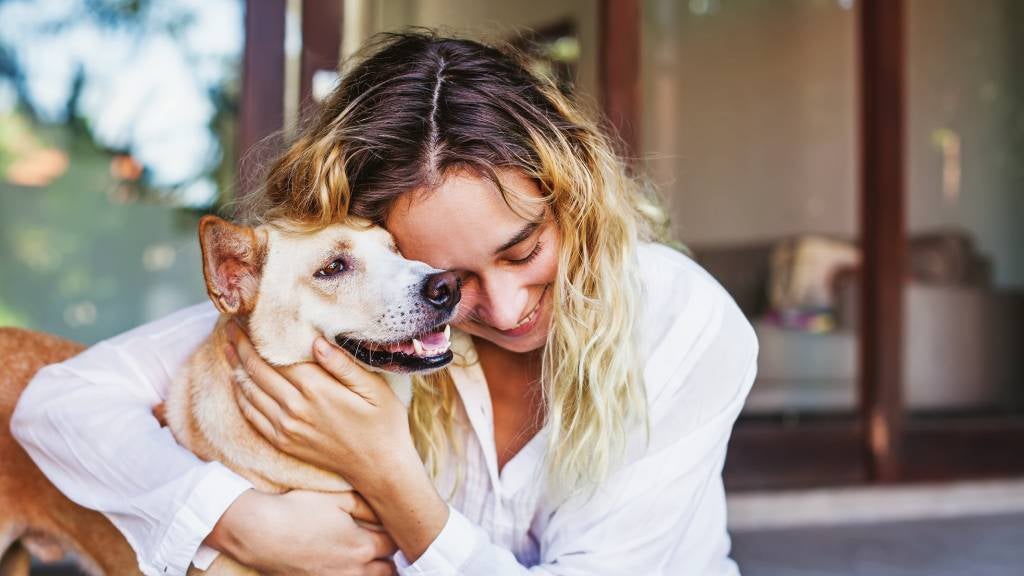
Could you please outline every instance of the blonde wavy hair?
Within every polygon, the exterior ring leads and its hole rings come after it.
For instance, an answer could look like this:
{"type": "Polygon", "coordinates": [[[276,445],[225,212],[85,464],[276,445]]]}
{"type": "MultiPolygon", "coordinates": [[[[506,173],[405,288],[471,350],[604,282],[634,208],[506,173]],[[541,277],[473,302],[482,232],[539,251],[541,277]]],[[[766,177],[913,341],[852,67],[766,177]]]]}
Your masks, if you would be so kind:
{"type": "MultiPolygon", "coordinates": [[[[440,184],[449,173],[468,170],[494,182],[510,206],[519,205],[496,175],[502,170],[516,169],[537,183],[561,236],[557,276],[553,286],[553,318],[543,353],[542,384],[546,425],[550,428],[545,465],[549,487],[569,493],[601,483],[623,451],[630,429],[646,426],[646,399],[637,347],[642,291],[636,258],[638,241],[668,239],[666,218],[651,189],[630,175],[595,116],[557,88],[553,81],[530,72],[521,54],[472,40],[440,36],[426,29],[377,36],[344,73],[342,83],[323,103],[316,116],[272,166],[261,191],[250,195],[245,209],[259,221],[276,221],[314,230],[352,214],[382,226],[395,199],[411,190],[427,191],[440,184]]],[[[409,415],[415,445],[431,473],[436,476],[456,445],[453,432],[458,400],[450,374],[445,371],[414,379],[414,395],[409,415]]]]}

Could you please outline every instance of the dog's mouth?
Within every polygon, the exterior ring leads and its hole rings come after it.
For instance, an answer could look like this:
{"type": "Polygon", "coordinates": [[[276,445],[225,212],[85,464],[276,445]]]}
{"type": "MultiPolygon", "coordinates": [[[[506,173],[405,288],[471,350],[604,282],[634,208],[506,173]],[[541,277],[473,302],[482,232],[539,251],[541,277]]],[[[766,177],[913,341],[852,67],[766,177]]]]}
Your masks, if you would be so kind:
{"type": "Polygon", "coordinates": [[[453,354],[450,348],[450,328],[446,323],[408,340],[397,342],[377,342],[348,338],[343,335],[338,335],[334,338],[338,345],[350,353],[359,361],[371,367],[393,372],[417,372],[440,369],[453,360],[453,354]]]}

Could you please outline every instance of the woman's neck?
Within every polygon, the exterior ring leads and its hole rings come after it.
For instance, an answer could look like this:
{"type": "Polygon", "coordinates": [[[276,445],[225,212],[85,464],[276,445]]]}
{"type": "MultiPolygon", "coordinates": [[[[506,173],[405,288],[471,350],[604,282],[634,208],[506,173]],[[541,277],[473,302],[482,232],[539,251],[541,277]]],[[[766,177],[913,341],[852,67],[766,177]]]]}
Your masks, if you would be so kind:
{"type": "Polygon", "coordinates": [[[474,338],[474,344],[487,384],[492,403],[494,433],[499,470],[540,430],[544,422],[543,396],[540,384],[542,350],[525,353],[512,352],[481,339],[474,338]]]}
{"type": "Polygon", "coordinates": [[[482,363],[487,362],[520,367],[535,371],[539,380],[543,352],[543,348],[524,353],[514,352],[501,347],[488,340],[474,336],[472,336],[474,347],[482,363]]]}

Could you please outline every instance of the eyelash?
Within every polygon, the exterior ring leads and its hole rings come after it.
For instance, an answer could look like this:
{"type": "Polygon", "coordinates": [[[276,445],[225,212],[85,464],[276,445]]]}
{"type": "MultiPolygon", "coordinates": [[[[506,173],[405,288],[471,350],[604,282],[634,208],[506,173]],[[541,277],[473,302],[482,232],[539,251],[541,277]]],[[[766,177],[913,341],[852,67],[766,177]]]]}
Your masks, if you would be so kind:
{"type": "Polygon", "coordinates": [[[533,261],[540,253],[543,246],[543,242],[538,241],[537,243],[529,255],[521,259],[515,260],[508,260],[513,265],[519,266],[526,265],[533,261]]]}

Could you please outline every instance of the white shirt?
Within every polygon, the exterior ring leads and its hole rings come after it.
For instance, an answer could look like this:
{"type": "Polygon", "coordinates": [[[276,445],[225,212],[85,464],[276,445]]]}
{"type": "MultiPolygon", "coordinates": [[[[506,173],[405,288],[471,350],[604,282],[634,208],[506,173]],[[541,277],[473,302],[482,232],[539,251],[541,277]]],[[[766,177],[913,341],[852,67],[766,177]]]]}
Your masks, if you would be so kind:
{"type": "MultiPolygon", "coordinates": [[[[662,245],[644,244],[638,250],[645,292],[643,327],[644,379],[649,405],[650,436],[632,435],[624,459],[592,498],[557,502],[546,496],[541,475],[546,427],[498,472],[490,397],[479,364],[453,366],[452,375],[463,404],[455,430],[462,435],[462,481],[449,501],[450,515],[440,535],[411,566],[400,552],[395,559],[401,575],[616,575],[620,574],[725,576],[739,574],[731,559],[721,472],[731,430],[755,377],[758,346],[752,327],[724,289],[691,259],[662,245]]],[[[251,484],[219,463],[204,463],[176,443],[149,413],[164,397],[173,374],[212,330],[218,312],[211,305],[203,303],[98,344],[74,359],[42,369],[22,395],[11,423],[14,434],[47,477],[74,501],[104,513],[127,538],[145,575],[184,574],[190,563],[206,568],[217,553],[200,545],[223,512],[251,484]]],[[[447,497],[453,484],[454,461],[438,481],[440,495],[447,497]]],[[[472,357],[471,339],[457,332],[452,346],[472,357]]]]}

